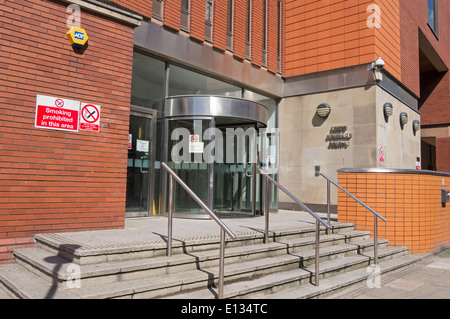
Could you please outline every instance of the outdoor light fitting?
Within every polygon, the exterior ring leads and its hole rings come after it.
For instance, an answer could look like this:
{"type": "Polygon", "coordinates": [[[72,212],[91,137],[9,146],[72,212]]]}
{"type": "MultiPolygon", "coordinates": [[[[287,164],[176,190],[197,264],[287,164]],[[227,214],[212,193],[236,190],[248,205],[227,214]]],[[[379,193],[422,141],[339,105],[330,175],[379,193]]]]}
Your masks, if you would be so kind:
{"type": "Polygon", "coordinates": [[[328,104],[324,103],[318,106],[316,111],[317,115],[323,118],[325,118],[330,114],[331,108],[328,104]]]}
{"type": "Polygon", "coordinates": [[[420,130],[420,121],[418,120],[414,120],[413,123],[413,127],[414,133],[415,133],[420,130]]]}
{"type": "Polygon", "coordinates": [[[385,103],[384,106],[384,113],[385,117],[389,117],[393,115],[393,105],[390,103],[385,103]]]}
{"type": "Polygon", "coordinates": [[[408,122],[408,114],[406,112],[402,112],[400,115],[400,121],[402,125],[403,126],[407,124],[408,122]]]}

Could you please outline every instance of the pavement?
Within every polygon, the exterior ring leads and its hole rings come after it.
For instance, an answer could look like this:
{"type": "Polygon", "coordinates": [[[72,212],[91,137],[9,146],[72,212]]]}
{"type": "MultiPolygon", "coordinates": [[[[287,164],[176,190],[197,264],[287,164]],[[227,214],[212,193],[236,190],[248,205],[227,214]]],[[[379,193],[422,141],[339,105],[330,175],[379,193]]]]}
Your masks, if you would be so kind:
{"type": "Polygon", "coordinates": [[[429,255],[420,261],[408,267],[406,267],[381,277],[381,282],[377,288],[374,284],[370,289],[366,283],[358,287],[353,288],[330,298],[335,299],[432,299],[450,299],[450,248],[446,248],[436,253],[429,255]]]}
{"type": "MultiPolygon", "coordinates": [[[[82,232],[74,232],[51,234],[44,234],[68,243],[77,245],[82,249],[98,249],[150,244],[161,243],[165,243],[168,233],[168,219],[164,216],[154,216],[142,218],[126,218],[124,229],[103,230],[82,232]]],[[[214,220],[210,219],[189,219],[173,218],[173,241],[184,241],[220,237],[220,228],[214,220]]],[[[278,211],[280,212],[270,214],[269,231],[287,231],[291,229],[306,228],[310,228],[315,225],[315,220],[312,216],[305,212],[297,211],[278,211]]],[[[220,216],[221,219],[235,235],[240,236],[257,233],[263,233],[265,228],[265,220],[263,216],[255,217],[224,217],[220,216]]]]}
{"type": "MultiPolygon", "coordinates": [[[[417,263],[389,274],[381,276],[381,283],[378,288],[368,288],[366,284],[347,290],[332,298],[337,299],[450,299],[450,247],[436,254],[430,254],[417,263]]],[[[132,218],[126,219],[124,229],[105,230],[82,232],[74,232],[51,234],[69,243],[74,243],[86,249],[101,249],[107,247],[116,247],[157,243],[164,243],[167,237],[168,221],[167,217],[155,216],[143,218],[132,218]]],[[[180,241],[219,237],[220,229],[216,222],[210,219],[200,220],[173,218],[173,241],[180,241]]],[[[315,224],[315,219],[306,212],[281,210],[277,213],[270,214],[269,231],[286,231],[303,227],[309,228],[315,224]]],[[[264,216],[256,217],[222,218],[223,222],[238,236],[248,234],[263,233],[265,225],[264,216]]],[[[0,299],[7,298],[0,288],[0,299]]],[[[336,215],[331,215],[331,222],[336,221],[336,215]]],[[[326,220],[325,214],[318,213],[320,217],[326,220]]]]}

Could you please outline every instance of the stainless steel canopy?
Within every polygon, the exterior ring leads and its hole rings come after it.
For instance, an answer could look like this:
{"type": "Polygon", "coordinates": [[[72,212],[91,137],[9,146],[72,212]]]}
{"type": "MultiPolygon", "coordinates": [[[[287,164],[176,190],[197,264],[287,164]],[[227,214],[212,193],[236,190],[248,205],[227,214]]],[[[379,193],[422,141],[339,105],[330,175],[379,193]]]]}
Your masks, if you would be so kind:
{"type": "Polygon", "coordinates": [[[239,98],[226,97],[220,96],[192,95],[194,96],[177,96],[166,98],[165,113],[166,118],[173,117],[180,117],[187,116],[191,117],[204,116],[219,118],[232,118],[234,123],[245,123],[256,122],[258,126],[267,127],[268,111],[267,107],[259,103],[239,98]]]}

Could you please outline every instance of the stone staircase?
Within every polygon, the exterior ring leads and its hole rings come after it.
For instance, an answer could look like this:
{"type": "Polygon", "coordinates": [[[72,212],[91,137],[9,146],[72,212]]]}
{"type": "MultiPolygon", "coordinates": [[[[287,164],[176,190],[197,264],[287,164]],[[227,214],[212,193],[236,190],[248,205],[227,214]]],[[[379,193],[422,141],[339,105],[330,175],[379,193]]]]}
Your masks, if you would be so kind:
{"type": "MultiPolygon", "coordinates": [[[[122,246],[113,245],[99,248],[80,247],[75,243],[62,243],[57,234],[40,234],[35,236],[38,247],[15,250],[15,263],[0,266],[0,289],[10,297],[35,299],[54,298],[96,298],[217,298],[217,290],[219,255],[219,239],[215,237],[196,238],[184,241],[174,241],[172,258],[166,256],[166,244],[162,241],[144,245],[122,246]]],[[[224,298],[322,298],[355,284],[366,281],[370,274],[366,269],[373,261],[373,241],[367,232],[354,230],[354,224],[342,223],[332,223],[333,230],[327,235],[323,228],[320,238],[320,286],[314,286],[315,238],[315,226],[272,232],[269,244],[263,244],[263,235],[259,232],[245,235],[233,240],[227,238],[225,261],[225,275],[224,298]]],[[[413,255],[408,255],[407,247],[389,247],[386,240],[379,239],[379,267],[383,274],[411,264],[418,259],[413,255]]]]}

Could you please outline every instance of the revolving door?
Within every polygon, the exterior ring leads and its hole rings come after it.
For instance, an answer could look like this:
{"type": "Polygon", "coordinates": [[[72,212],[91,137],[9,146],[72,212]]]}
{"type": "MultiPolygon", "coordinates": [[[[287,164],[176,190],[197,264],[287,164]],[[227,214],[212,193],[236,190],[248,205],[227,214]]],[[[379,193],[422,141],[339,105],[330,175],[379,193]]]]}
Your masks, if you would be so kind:
{"type": "MultiPolygon", "coordinates": [[[[165,133],[167,143],[165,151],[166,161],[175,172],[216,214],[224,216],[254,216],[262,213],[261,188],[260,177],[257,173],[257,169],[259,154],[259,147],[258,142],[261,129],[265,128],[267,123],[267,109],[264,105],[251,101],[235,98],[195,95],[197,96],[175,96],[167,99],[165,109],[165,133]]],[[[174,185],[174,216],[185,218],[208,218],[199,205],[178,185],[174,185]]],[[[167,201],[167,185],[162,185],[165,190],[164,197],[167,201]]],[[[162,179],[167,182],[167,177],[162,179]]]]}

